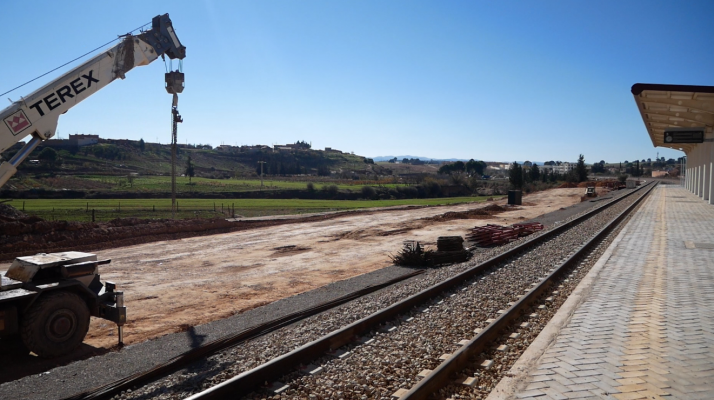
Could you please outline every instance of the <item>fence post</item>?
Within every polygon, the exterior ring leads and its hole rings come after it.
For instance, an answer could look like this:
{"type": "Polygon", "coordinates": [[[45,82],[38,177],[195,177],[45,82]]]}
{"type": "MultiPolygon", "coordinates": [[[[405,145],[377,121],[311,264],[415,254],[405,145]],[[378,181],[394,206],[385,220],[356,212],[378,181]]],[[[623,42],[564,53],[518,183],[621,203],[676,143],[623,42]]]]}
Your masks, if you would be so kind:
{"type": "Polygon", "coordinates": [[[95,209],[93,209],[92,212],[92,222],[95,222],[95,209]]]}
{"type": "Polygon", "coordinates": [[[25,209],[25,201],[23,201],[23,206],[22,210],[24,213],[25,209]]]}
{"type": "Polygon", "coordinates": [[[118,207],[118,211],[120,214],[121,210],[121,204],[119,201],[118,207]]]}
{"type": "Polygon", "coordinates": [[[84,212],[88,212],[88,201],[86,204],[86,211],[84,212]]]}

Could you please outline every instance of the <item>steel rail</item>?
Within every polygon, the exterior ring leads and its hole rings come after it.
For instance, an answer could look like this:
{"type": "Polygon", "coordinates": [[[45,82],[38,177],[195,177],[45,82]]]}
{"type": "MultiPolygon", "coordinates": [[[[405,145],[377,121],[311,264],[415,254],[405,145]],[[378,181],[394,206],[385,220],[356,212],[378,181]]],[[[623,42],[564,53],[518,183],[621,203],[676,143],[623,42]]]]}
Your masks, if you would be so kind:
{"type": "Polygon", "coordinates": [[[341,305],[394,284],[421,274],[425,272],[424,270],[417,270],[384,282],[368,286],[332,300],[289,314],[230,335],[213,340],[179,355],[148,370],[139,372],[116,381],[65,398],[65,400],[93,400],[108,399],[128,389],[138,386],[142,386],[166,376],[206,357],[249,340],[259,337],[291,324],[341,305]]]}
{"type": "Polygon", "coordinates": [[[583,245],[572,255],[514,304],[503,314],[497,318],[466,344],[456,351],[406,393],[399,398],[399,400],[424,400],[452,381],[451,375],[462,370],[468,365],[473,365],[472,358],[482,352],[491,343],[496,339],[502,336],[501,332],[506,329],[515,320],[522,316],[522,311],[531,307],[533,303],[567,271],[579,262],[579,260],[611,232],[654,188],[657,184],[655,183],[641,196],[598,232],[593,238],[583,245]]]}
{"type": "Polygon", "coordinates": [[[201,392],[188,397],[187,400],[235,399],[251,392],[266,382],[274,381],[299,366],[317,358],[329,351],[337,349],[349,343],[374,327],[389,321],[445,291],[458,286],[473,277],[505,261],[514,256],[546,241],[562,233],[568,229],[590,218],[613,205],[651,185],[647,184],[598,207],[543,234],[460,273],[370,315],[274,359],[201,392]]]}

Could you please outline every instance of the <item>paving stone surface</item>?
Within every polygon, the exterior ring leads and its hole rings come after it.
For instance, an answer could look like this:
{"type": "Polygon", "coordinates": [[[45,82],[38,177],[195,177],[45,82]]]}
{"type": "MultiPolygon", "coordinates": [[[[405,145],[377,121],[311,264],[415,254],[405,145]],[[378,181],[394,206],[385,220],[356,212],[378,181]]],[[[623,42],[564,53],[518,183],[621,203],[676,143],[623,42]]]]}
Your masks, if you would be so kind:
{"type": "Polygon", "coordinates": [[[574,312],[570,320],[530,372],[528,384],[515,398],[526,399],[714,399],[714,251],[713,246],[688,246],[684,243],[714,243],[714,208],[679,186],[658,186],[626,226],[627,233],[618,244],[587,298],[574,312]]]}

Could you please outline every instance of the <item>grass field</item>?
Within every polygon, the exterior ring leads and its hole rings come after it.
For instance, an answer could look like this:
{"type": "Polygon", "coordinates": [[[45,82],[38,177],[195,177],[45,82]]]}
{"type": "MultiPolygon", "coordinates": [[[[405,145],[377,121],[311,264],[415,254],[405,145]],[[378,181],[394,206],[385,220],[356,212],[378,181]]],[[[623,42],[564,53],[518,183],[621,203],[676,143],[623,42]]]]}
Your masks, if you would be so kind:
{"type": "MultiPolygon", "coordinates": [[[[262,189],[260,179],[224,179],[192,178],[190,186],[188,177],[177,177],[177,191],[182,192],[229,192],[254,191],[262,189]]],[[[137,191],[160,192],[171,192],[171,176],[136,176],[131,184],[131,190],[137,191]]],[[[76,178],[112,185],[113,190],[125,191],[130,188],[130,184],[127,177],[88,175],[81,175],[76,178]]],[[[263,190],[271,190],[306,189],[307,182],[297,181],[265,179],[263,190]]],[[[357,182],[354,184],[340,183],[334,184],[341,190],[360,190],[366,182],[357,182]]],[[[318,191],[325,185],[333,185],[329,182],[314,182],[315,187],[318,191]]],[[[385,187],[395,187],[397,184],[381,184],[385,187]]]]}
{"type": "MultiPolygon", "coordinates": [[[[314,200],[292,199],[228,199],[224,200],[204,199],[178,199],[179,218],[197,218],[226,217],[234,214],[246,217],[308,213],[409,205],[425,206],[430,205],[445,205],[484,201],[487,197],[456,197],[448,198],[389,200],[314,200]]],[[[13,200],[6,203],[29,214],[48,220],[91,221],[93,209],[96,221],[104,221],[116,218],[171,218],[171,199],[99,199],[90,201],[79,199],[31,199],[29,200],[13,200]]]]}

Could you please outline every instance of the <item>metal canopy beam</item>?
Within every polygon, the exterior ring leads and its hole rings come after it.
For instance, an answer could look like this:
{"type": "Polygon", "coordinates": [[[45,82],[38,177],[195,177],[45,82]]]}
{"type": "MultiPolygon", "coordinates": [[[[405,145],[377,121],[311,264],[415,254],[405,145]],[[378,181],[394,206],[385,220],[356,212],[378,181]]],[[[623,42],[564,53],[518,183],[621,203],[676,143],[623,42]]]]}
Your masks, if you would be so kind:
{"type": "Polygon", "coordinates": [[[655,147],[664,147],[683,150],[687,154],[696,146],[693,144],[671,143],[664,143],[664,130],[668,128],[681,127],[688,128],[705,127],[705,136],[711,136],[714,128],[714,86],[677,85],[657,84],[643,84],[639,83],[632,86],[631,90],[652,142],[655,147]]]}

